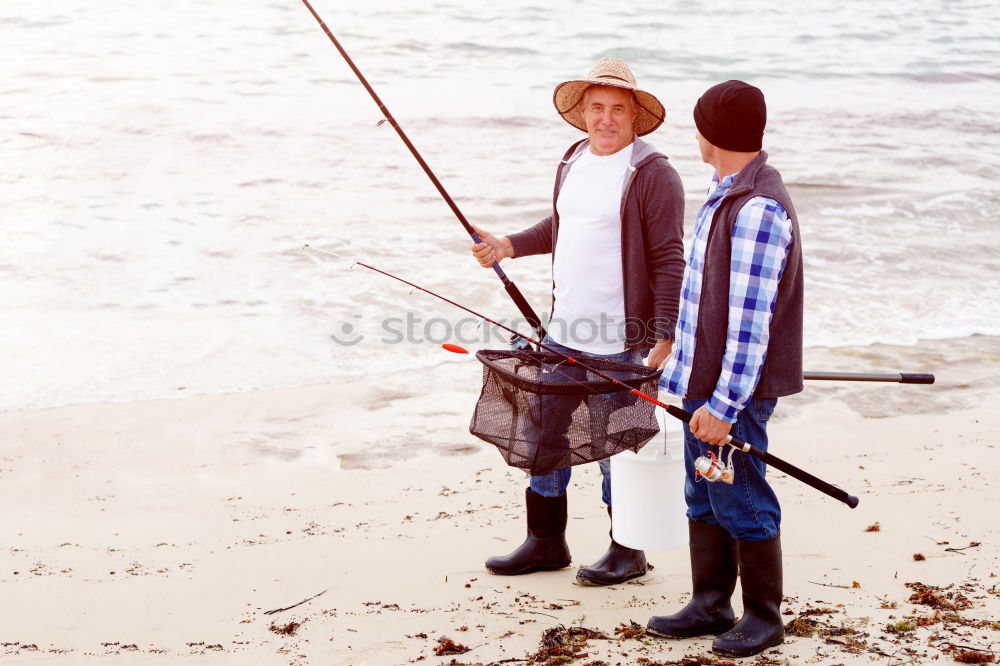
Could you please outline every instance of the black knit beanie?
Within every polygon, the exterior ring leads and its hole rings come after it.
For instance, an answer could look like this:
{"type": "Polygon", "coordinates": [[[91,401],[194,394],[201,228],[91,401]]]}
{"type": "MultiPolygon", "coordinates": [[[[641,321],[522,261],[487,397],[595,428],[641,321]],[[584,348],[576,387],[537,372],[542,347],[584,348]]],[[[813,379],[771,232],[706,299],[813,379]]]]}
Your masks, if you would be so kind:
{"type": "Polygon", "coordinates": [[[759,151],[762,146],[762,138],[766,122],[766,108],[763,93],[758,88],[738,80],[730,80],[711,87],[699,98],[694,109],[694,119],[699,133],[713,145],[726,150],[741,152],[750,152],[759,151]]]}

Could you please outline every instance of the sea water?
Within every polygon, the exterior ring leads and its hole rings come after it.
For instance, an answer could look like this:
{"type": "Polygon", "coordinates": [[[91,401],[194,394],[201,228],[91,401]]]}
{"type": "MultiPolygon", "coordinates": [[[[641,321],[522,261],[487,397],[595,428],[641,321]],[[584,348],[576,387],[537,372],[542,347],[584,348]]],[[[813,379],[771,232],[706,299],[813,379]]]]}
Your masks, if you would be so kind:
{"type": "MultiPolygon", "coordinates": [[[[505,338],[452,307],[350,263],[367,261],[504,321],[518,316],[493,272],[472,262],[465,232],[304,6],[297,0],[239,3],[217,0],[107,3],[66,1],[0,5],[0,409],[169,397],[382,377],[449,361],[440,342],[461,342],[471,349],[502,345],[505,338]]],[[[556,160],[582,134],[557,117],[550,100],[555,83],[584,75],[602,55],[626,58],[643,88],[656,94],[668,109],[666,123],[647,139],[670,157],[685,183],[688,233],[712,172],[698,157],[691,108],[706,87],[730,77],[762,87],[769,103],[765,147],[788,184],[799,213],[805,258],[807,346],[858,346],[1000,333],[1000,243],[994,220],[1000,208],[1000,3],[960,1],[742,3],[724,8],[700,0],[609,4],[584,2],[337,2],[316,0],[315,5],[470,221],[497,234],[524,229],[549,213],[556,160]]],[[[540,314],[549,308],[549,259],[534,256],[502,264],[540,314]]]]}

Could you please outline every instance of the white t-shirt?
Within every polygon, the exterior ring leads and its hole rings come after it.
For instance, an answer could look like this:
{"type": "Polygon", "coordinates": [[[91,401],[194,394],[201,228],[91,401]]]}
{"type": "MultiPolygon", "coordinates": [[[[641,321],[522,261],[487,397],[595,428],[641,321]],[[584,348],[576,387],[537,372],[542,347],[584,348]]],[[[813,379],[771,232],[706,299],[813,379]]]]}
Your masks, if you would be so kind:
{"type": "Polygon", "coordinates": [[[574,349],[604,355],[622,352],[625,348],[624,326],[625,318],[622,254],[621,208],[623,189],[633,150],[633,143],[611,155],[601,157],[586,150],[574,161],[560,190],[556,205],[559,216],[559,227],[553,265],[555,305],[552,319],[547,329],[550,336],[558,343],[574,349]]]}

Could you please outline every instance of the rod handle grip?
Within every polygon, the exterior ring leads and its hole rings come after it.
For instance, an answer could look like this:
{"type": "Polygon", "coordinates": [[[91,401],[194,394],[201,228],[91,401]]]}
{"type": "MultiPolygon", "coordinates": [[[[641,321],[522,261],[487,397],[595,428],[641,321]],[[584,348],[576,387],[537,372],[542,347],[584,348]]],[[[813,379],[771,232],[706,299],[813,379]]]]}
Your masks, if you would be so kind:
{"type": "Polygon", "coordinates": [[[852,495],[848,495],[844,501],[844,503],[848,505],[852,509],[856,507],[859,503],[858,497],[852,495]]]}
{"type": "Polygon", "coordinates": [[[901,373],[900,383],[909,384],[933,384],[935,381],[935,377],[933,374],[923,373],[901,373]]]}

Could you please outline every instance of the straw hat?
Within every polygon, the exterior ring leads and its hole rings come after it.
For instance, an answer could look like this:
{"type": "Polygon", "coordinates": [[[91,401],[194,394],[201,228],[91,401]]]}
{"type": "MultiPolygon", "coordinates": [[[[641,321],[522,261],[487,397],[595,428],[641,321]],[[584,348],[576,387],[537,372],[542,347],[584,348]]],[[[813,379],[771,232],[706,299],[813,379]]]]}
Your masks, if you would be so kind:
{"type": "Polygon", "coordinates": [[[584,79],[567,81],[560,84],[555,88],[553,99],[556,109],[567,122],[580,130],[587,131],[583,116],[579,109],[578,104],[587,88],[593,85],[606,85],[633,91],[639,103],[639,107],[634,129],[637,135],[642,136],[652,132],[662,124],[665,116],[665,108],[654,95],[637,88],[635,78],[627,64],[623,60],[612,58],[601,58],[584,79]]]}

